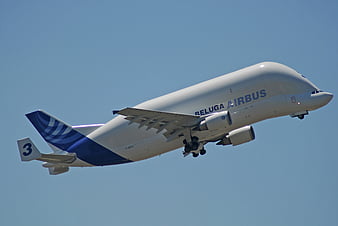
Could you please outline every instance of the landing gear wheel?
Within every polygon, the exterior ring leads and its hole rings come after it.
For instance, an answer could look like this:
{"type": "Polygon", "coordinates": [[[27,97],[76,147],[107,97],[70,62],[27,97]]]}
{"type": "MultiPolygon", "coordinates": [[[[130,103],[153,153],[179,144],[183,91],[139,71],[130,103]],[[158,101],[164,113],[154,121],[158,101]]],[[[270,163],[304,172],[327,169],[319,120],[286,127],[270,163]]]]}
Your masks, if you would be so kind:
{"type": "Polygon", "coordinates": [[[185,153],[187,153],[191,152],[192,149],[190,145],[185,145],[184,150],[185,153]]]}
{"type": "Polygon", "coordinates": [[[200,155],[205,155],[206,154],[206,150],[204,148],[200,150],[200,155]]]}
{"type": "Polygon", "coordinates": [[[197,150],[199,146],[199,141],[198,143],[199,138],[195,136],[193,138],[192,136],[191,143],[191,149],[193,150],[197,150]]]}
{"type": "Polygon", "coordinates": [[[193,150],[197,150],[199,146],[199,143],[197,142],[195,142],[191,144],[191,149],[193,150]]]}
{"type": "MultiPolygon", "coordinates": [[[[198,150],[200,146],[199,139],[198,137],[194,136],[195,137],[191,137],[191,141],[189,143],[185,138],[183,141],[184,146],[184,150],[183,155],[186,156],[191,152],[193,151],[197,151],[198,150]]],[[[194,153],[196,152],[192,153],[194,157],[198,157],[199,155],[199,153],[194,153]]]]}
{"type": "Polygon", "coordinates": [[[195,157],[195,158],[199,156],[199,154],[194,152],[192,152],[193,157],[195,157]]]}
{"type": "Polygon", "coordinates": [[[302,120],[303,118],[304,120],[305,115],[298,115],[298,118],[302,120]]]}

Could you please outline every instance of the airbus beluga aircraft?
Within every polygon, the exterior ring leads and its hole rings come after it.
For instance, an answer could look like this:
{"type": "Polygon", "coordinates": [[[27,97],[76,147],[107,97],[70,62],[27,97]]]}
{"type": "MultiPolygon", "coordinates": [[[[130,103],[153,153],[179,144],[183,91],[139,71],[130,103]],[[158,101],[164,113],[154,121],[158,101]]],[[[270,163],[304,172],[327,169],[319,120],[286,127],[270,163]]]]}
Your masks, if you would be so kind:
{"type": "Polygon", "coordinates": [[[190,154],[194,157],[206,154],[205,145],[210,142],[214,142],[218,145],[237,145],[254,140],[255,136],[252,124],[267,119],[288,115],[302,119],[311,111],[319,108],[329,103],[334,94],[322,91],[305,77],[294,70],[282,64],[271,62],[263,62],[198,84],[142,103],[134,107],[113,111],[117,116],[105,124],[72,126],[39,109],[25,115],[54,152],[50,154],[40,153],[29,137],[17,141],[22,161],[40,160],[44,162],[43,166],[49,169],[49,173],[54,175],[66,172],[72,167],[82,167],[112,165],[133,162],[153,157],[184,146],[183,156],[190,154]]]}

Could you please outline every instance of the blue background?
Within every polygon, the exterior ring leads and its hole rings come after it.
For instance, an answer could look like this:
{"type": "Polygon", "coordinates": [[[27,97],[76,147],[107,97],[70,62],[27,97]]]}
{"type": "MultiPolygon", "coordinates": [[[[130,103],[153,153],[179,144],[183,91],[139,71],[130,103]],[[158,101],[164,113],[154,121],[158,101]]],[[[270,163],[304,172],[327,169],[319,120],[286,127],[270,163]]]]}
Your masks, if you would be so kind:
{"type": "Polygon", "coordinates": [[[251,225],[267,226],[276,225],[338,225],[338,199],[337,96],[330,104],[301,120],[284,117],[265,121],[255,124],[256,140],[236,147],[220,147],[213,144],[207,144],[208,155],[196,159],[182,157],[181,150],[176,150],[158,157],[126,165],[86,168],[72,168],[70,173],[50,177],[47,170],[42,168],[40,162],[21,163],[16,144],[17,139],[29,136],[45,154],[51,151],[23,114],[38,109],[43,109],[73,125],[108,122],[112,117],[111,110],[135,105],[141,102],[262,61],[276,61],[294,68],[324,90],[338,94],[338,1],[211,1],[11,1],[1,0],[0,5],[0,67],[1,85],[0,94],[1,112],[0,225],[230,225],[234,226],[251,225]]]}

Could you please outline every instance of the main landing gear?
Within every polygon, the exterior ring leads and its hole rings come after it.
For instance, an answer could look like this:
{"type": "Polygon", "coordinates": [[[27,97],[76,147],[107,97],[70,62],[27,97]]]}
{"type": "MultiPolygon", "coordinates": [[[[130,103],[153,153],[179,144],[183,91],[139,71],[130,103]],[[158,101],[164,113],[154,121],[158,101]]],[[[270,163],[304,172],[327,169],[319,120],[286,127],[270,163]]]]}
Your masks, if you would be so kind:
{"type": "Polygon", "coordinates": [[[199,141],[198,137],[194,136],[195,137],[191,137],[191,141],[189,142],[185,139],[184,138],[183,144],[185,145],[184,147],[184,151],[183,153],[184,157],[190,154],[191,152],[193,157],[198,157],[200,155],[204,155],[206,154],[206,150],[204,149],[204,145],[200,142],[199,141]]]}

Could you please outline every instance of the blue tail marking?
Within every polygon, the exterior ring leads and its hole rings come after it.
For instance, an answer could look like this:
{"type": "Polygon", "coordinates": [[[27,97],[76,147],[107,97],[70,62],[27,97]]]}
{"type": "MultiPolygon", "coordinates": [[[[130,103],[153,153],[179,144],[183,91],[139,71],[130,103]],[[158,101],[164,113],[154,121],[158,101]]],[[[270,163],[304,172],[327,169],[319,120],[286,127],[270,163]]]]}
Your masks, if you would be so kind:
{"type": "Polygon", "coordinates": [[[50,115],[45,112],[39,110],[25,115],[28,116],[27,117],[47,143],[49,143],[57,147],[62,150],[72,153],[76,153],[78,158],[93,165],[100,165],[98,166],[126,163],[131,161],[127,159],[120,156],[99,144],[73,129],[72,127],[57,119],[50,115]]]}
{"type": "Polygon", "coordinates": [[[42,111],[36,111],[25,115],[31,122],[41,135],[47,142],[63,150],[67,150],[73,143],[85,137],[76,131],[72,129],[72,127],[66,124],[42,111]]]}

